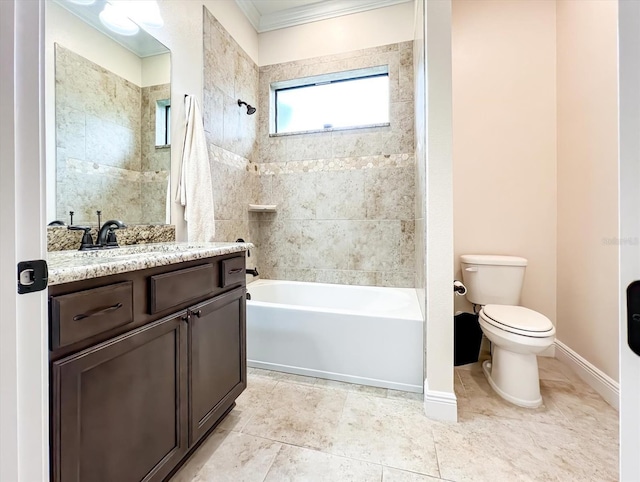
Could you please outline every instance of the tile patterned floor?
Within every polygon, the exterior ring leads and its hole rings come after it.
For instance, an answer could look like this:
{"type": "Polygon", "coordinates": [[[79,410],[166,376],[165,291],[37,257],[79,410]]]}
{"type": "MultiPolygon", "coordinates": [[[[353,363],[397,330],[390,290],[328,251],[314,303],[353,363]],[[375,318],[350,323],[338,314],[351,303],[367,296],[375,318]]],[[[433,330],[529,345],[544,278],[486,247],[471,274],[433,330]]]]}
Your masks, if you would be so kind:
{"type": "Polygon", "coordinates": [[[539,358],[543,407],[534,410],[522,409],[505,402],[491,391],[478,363],[455,369],[459,414],[459,424],[431,421],[423,415],[422,397],[418,395],[255,369],[249,369],[248,389],[237,399],[237,406],[173,478],[171,482],[287,482],[352,482],[492,481],[614,481],[618,479],[618,413],[557,359],[539,358]]]}

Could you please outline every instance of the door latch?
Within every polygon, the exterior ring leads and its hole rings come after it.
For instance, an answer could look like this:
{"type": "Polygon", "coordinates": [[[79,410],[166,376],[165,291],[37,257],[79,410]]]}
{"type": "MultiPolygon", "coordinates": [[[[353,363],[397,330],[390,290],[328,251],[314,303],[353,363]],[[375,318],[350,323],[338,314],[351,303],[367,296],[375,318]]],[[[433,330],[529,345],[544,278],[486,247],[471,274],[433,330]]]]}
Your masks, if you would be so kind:
{"type": "Polygon", "coordinates": [[[48,268],[46,260],[34,260],[30,261],[22,261],[17,264],[17,273],[18,283],[17,290],[19,294],[24,294],[44,290],[48,285],[48,268]]]}
{"type": "Polygon", "coordinates": [[[640,356],[640,279],[630,284],[627,289],[627,318],[628,344],[633,352],[640,356]]]}

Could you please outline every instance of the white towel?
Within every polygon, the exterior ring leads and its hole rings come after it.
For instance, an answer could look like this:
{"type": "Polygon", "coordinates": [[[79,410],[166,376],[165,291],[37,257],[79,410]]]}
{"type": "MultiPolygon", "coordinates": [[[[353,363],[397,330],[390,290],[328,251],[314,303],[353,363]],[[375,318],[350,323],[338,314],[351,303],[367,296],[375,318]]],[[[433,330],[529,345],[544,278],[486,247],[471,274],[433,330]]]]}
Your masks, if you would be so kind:
{"type": "Polygon", "coordinates": [[[186,122],[186,130],[180,174],[175,200],[184,206],[184,218],[187,223],[188,242],[194,242],[213,241],[215,233],[213,192],[211,174],[206,141],[202,118],[196,99],[188,94],[185,98],[186,122]]]}

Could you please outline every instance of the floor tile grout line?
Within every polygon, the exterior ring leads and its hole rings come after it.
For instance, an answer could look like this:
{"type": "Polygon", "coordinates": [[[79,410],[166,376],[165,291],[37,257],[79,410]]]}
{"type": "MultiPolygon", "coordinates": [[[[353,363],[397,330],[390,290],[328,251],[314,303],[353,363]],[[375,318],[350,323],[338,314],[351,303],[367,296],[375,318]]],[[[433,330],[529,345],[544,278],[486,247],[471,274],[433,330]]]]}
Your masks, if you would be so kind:
{"type": "Polygon", "coordinates": [[[326,455],[346,460],[351,460],[381,467],[388,467],[415,473],[421,475],[428,475],[421,473],[393,467],[385,465],[381,463],[363,459],[356,458],[329,452],[320,448],[291,442],[285,442],[258,435],[248,434],[242,434],[271,442],[277,443],[281,446],[288,446],[320,453],[326,455]]]}
{"type": "Polygon", "coordinates": [[[283,444],[280,444],[280,446],[277,451],[274,455],[265,473],[265,475],[262,480],[262,482],[265,482],[269,474],[269,473],[272,469],[276,459],[280,453],[282,449],[283,444]]]}
{"type": "Polygon", "coordinates": [[[440,465],[440,459],[439,459],[437,446],[433,429],[431,429],[431,432],[434,449],[436,459],[436,463],[438,472],[438,478],[441,478],[442,474],[441,468],[440,465]]]}
{"type": "Polygon", "coordinates": [[[368,464],[375,465],[401,471],[408,472],[424,476],[441,478],[439,467],[437,476],[427,473],[413,470],[391,465],[387,465],[380,462],[376,462],[356,457],[352,457],[329,451],[329,448],[325,449],[302,444],[298,444],[293,442],[288,442],[250,433],[243,433],[243,435],[249,436],[275,443],[277,443],[283,446],[285,445],[302,449],[321,453],[327,455],[347,460],[351,460],[368,464]]]}

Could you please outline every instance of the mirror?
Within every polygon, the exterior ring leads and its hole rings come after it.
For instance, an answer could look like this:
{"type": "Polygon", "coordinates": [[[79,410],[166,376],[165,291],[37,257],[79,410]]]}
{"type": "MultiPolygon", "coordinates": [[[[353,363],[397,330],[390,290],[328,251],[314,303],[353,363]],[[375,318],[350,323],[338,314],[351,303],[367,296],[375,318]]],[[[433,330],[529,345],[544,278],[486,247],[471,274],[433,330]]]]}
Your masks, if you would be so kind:
{"type": "Polygon", "coordinates": [[[98,18],[105,5],[106,1],[50,0],[47,4],[46,31],[47,50],[54,55],[55,106],[55,209],[48,208],[49,217],[71,224],[69,212],[73,211],[73,224],[97,224],[97,210],[102,212],[102,220],[119,219],[128,224],[164,224],[169,222],[167,211],[170,173],[170,51],[142,28],[134,35],[123,35],[109,30],[98,18]]]}

